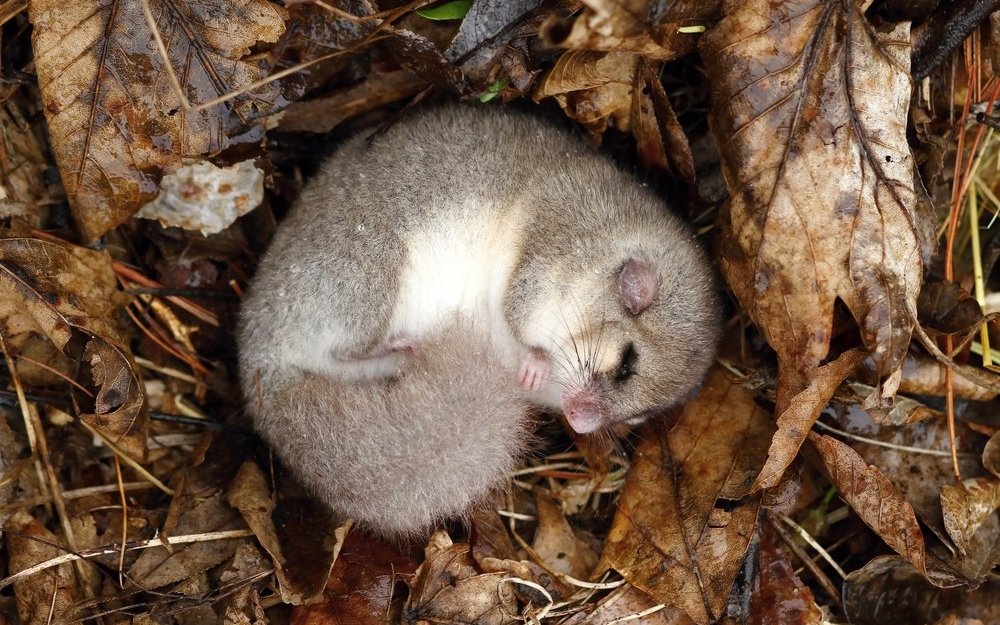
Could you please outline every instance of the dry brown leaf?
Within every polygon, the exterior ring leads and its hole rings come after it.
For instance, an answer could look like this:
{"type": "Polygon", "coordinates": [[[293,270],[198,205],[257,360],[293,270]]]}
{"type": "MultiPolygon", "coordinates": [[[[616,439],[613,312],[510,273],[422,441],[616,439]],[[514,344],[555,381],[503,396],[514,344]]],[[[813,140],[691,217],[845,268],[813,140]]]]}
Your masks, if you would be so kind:
{"type": "Polygon", "coordinates": [[[386,625],[390,620],[390,610],[396,582],[408,581],[418,566],[418,562],[362,532],[350,532],[347,536],[331,573],[322,603],[294,607],[290,625],[386,625]]]}
{"type": "Polygon", "coordinates": [[[554,97],[570,118],[579,122],[593,135],[602,135],[613,119],[616,127],[624,131],[629,130],[632,111],[633,87],[640,61],[639,55],[627,52],[616,52],[568,51],[559,57],[556,63],[540,82],[533,95],[536,102],[547,97],[554,97]]]}
{"type": "Polygon", "coordinates": [[[225,601],[225,614],[222,621],[226,625],[267,625],[268,621],[260,601],[260,586],[266,581],[266,577],[260,577],[270,571],[270,563],[256,546],[248,542],[242,542],[237,549],[232,561],[219,576],[219,582],[222,587],[236,586],[236,590],[232,596],[225,601]],[[246,580],[256,579],[256,583],[246,583],[246,580]]]}
{"type": "Polygon", "coordinates": [[[683,26],[707,26],[718,19],[722,2],[718,0],[688,0],[666,3],[643,0],[581,0],[584,7],[569,24],[553,20],[544,25],[540,34],[548,44],[576,50],[611,51],[626,51],[636,53],[656,62],[675,59],[694,50],[698,37],[696,33],[678,31],[683,26]]]}
{"type": "Polygon", "coordinates": [[[965,480],[958,484],[950,484],[943,487],[940,495],[945,528],[960,551],[964,554],[969,548],[972,537],[982,525],[1000,506],[1000,480],[994,477],[984,477],[965,480]]]}
{"type": "Polygon", "coordinates": [[[729,285],[780,357],[783,384],[797,391],[802,383],[788,377],[807,376],[828,356],[835,303],[840,298],[854,315],[881,381],[896,371],[907,349],[921,277],[921,258],[914,218],[914,168],[905,130],[911,87],[909,74],[909,23],[899,23],[887,31],[870,26],[860,8],[861,1],[805,0],[777,3],[766,0],[727,0],[722,21],[702,38],[702,50],[715,100],[710,119],[719,145],[731,201],[722,219],[721,267],[729,285]]]}
{"type": "Polygon", "coordinates": [[[809,438],[818,451],[832,482],[837,488],[839,493],[861,519],[870,527],[893,549],[912,563],[922,574],[926,575],[926,556],[924,539],[912,507],[889,480],[873,465],[868,465],[860,455],[845,444],[834,438],[810,433],[809,438]]]}
{"type": "MultiPolygon", "coordinates": [[[[157,195],[160,177],[180,166],[183,158],[213,154],[234,143],[258,143],[264,131],[257,121],[285,104],[277,84],[268,84],[227,102],[200,111],[184,110],[142,12],[142,1],[89,0],[73,4],[56,0],[37,0],[29,5],[35,63],[51,140],[73,213],[84,239],[93,240],[120,223],[157,195]]],[[[174,3],[163,0],[147,0],[173,69],[193,106],[245,88],[266,76],[266,70],[242,59],[258,41],[275,42],[284,31],[285,9],[266,0],[230,0],[174,3]]]]}
{"type": "Polygon", "coordinates": [[[566,621],[564,625],[602,625],[619,622],[631,625],[693,625],[693,621],[681,610],[672,606],[664,606],[660,609],[645,616],[638,616],[660,604],[656,604],[644,593],[633,586],[626,584],[599,601],[591,613],[581,612],[566,621]]]}
{"type": "Polygon", "coordinates": [[[408,624],[417,625],[428,623],[444,625],[510,625],[522,621],[518,615],[516,595],[512,583],[503,581],[508,575],[504,572],[481,573],[477,570],[468,544],[454,544],[445,532],[439,530],[431,538],[425,552],[425,560],[416,573],[404,611],[408,624]]]}
{"type": "Polygon", "coordinates": [[[864,567],[851,573],[844,581],[843,590],[844,611],[851,625],[892,625],[916,623],[933,623],[947,615],[980,619],[984,623],[1000,623],[1000,582],[993,580],[974,592],[964,589],[943,589],[932,586],[905,560],[897,556],[881,556],[871,561],[864,567]]]}
{"type": "MultiPolygon", "coordinates": [[[[256,463],[248,461],[241,466],[226,495],[227,502],[238,510],[261,544],[272,558],[283,602],[293,605],[301,605],[319,600],[324,591],[332,567],[350,527],[350,522],[334,530],[328,541],[306,554],[305,561],[299,559],[291,560],[285,554],[272,517],[275,507],[266,476],[256,463]]],[[[324,519],[317,523],[311,523],[314,529],[327,529],[324,519]]]]}
{"type": "Polygon", "coordinates": [[[978,301],[957,283],[943,280],[933,280],[924,284],[917,302],[918,318],[925,330],[945,334],[963,334],[982,323],[983,313],[978,301]]]}
{"type": "MultiPolygon", "coordinates": [[[[66,563],[14,582],[14,592],[20,623],[24,625],[46,625],[52,622],[60,622],[71,609],[75,601],[77,590],[76,577],[73,572],[71,564],[66,563]]],[[[8,573],[12,574],[64,554],[63,550],[57,547],[62,541],[26,512],[19,512],[6,521],[4,535],[8,557],[8,573]]]]}
{"type": "MultiPolygon", "coordinates": [[[[128,570],[127,575],[137,588],[154,589],[186,579],[225,561],[233,556],[240,542],[236,540],[218,540],[206,542],[197,542],[170,547],[156,547],[145,550],[128,570]]],[[[217,493],[197,503],[193,496],[179,517],[171,532],[172,536],[239,529],[244,527],[236,512],[225,503],[221,494],[217,493]]]]}
{"type": "Polygon", "coordinates": [[[559,573],[567,574],[578,579],[585,579],[589,574],[597,562],[597,556],[589,546],[575,535],[572,528],[564,516],[560,504],[540,489],[536,492],[537,524],[532,546],[535,551],[544,561],[547,567],[559,573]]]}
{"type": "Polygon", "coordinates": [[[809,381],[808,386],[793,397],[786,408],[777,418],[777,431],[772,440],[766,463],[754,483],[753,490],[773,487],[779,483],[787,467],[793,462],[815,421],[826,406],[839,386],[853,371],[866,355],[864,350],[857,348],[840,354],[837,359],[817,369],[809,381]]]}
{"type": "Polygon", "coordinates": [[[718,369],[711,371],[699,397],[687,404],[673,427],[667,432],[662,421],[652,422],[640,431],[640,438],[600,564],[617,570],[632,584],[651,595],[657,601],[682,608],[696,623],[707,624],[720,616],[756,525],[760,502],[756,495],[742,500],[763,463],[772,428],[768,413],[756,405],[752,393],[729,382],[718,369]],[[726,499],[725,506],[715,507],[718,498],[726,499]]]}
{"type": "MultiPolygon", "coordinates": [[[[900,427],[876,424],[858,405],[849,405],[832,412],[837,427],[851,435],[869,440],[850,440],[851,447],[869,464],[877,466],[882,474],[891,481],[914,510],[918,518],[942,540],[948,542],[941,511],[940,488],[955,482],[949,454],[950,447],[949,430],[945,419],[932,419],[900,427]],[[915,453],[913,449],[926,450],[931,453],[915,453]]],[[[978,449],[981,439],[958,422],[956,429],[956,442],[959,455],[959,468],[964,476],[977,477],[983,473],[976,459],[968,454],[978,449]]]]}
{"type": "Polygon", "coordinates": [[[128,347],[121,341],[115,319],[129,298],[118,289],[108,253],[27,237],[13,236],[0,240],[0,319],[5,337],[16,354],[28,352],[37,357],[37,343],[42,340],[63,354],[58,361],[50,361],[68,374],[75,373],[69,364],[82,359],[78,382],[92,391],[92,398],[78,391],[74,395],[81,417],[135,459],[143,461],[146,453],[147,421],[144,388],[128,347]]]}
{"type": "Polygon", "coordinates": [[[774,530],[764,530],[758,554],[758,565],[750,596],[750,610],[746,625],[820,625],[824,620],[822,611],[816,603],[812,592],[795,573],[795,568],[786,553],[778,548],[774,530]]]}

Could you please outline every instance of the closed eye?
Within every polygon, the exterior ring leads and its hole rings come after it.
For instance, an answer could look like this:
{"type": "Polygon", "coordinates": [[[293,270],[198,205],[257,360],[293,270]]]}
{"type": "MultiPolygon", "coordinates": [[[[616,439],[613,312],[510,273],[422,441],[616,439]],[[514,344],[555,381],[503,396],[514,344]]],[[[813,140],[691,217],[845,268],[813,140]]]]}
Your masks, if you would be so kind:
{"type": "Polygon", "coordinates": [[[613,377],[614,381],[620,383],[625,381],[637,372],[637,368],[638,354],[633,343],[629,342],[622,351],[618,366],[613,377]]]}

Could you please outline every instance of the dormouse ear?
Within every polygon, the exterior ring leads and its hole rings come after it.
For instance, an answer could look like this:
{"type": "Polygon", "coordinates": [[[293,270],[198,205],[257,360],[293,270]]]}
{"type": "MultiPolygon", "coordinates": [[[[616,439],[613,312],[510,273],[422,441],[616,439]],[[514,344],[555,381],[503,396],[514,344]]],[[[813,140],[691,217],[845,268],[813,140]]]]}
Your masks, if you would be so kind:
{"type": "Polygon", "coordinates": [[[638,315],[651,305],[657,294],[660,284],[660,280],[653,269],[640,261],[630,258],[624,263],[617,280],[619,293],[627,307],[633,315],[638,315]]]}

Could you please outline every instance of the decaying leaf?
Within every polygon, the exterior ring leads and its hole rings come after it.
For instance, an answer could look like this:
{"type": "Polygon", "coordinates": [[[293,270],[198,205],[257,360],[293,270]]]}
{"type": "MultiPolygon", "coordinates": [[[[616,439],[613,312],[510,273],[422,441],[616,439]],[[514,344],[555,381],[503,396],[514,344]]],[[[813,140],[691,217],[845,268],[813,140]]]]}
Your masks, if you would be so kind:
{"type": "Polygon", "coordinates": [[[408,582],[418,566],[418,562],[362,532],[350,532],[347,536],[329,578],[322,602],[306,606],[297,606],[293,611],[291,625],[383,625],[387,623],[394,594],[394,585],[398,582],[408,582]]]}
{"type": "Polygon", "coordinates": [[[40,0],[29,5],[36,68],[52,144],[76,221],[85,239],[92,240],[119,224],[157,195],[161,176],[181,166],[183,158],[215,153],[235,143],[256,143],[264,134],[257,120],[280,109],[285,103],[276,84],[267,84],[229,101],[199,111],[184,109],[142,11],[143,1],[147,1],[173,69],[183,87],[185,96],[195,106],[248,87],[266,76],[264,68],[242,59],[258,41],[275,42],[284,30],[285,10],[266,0],[231,0],[175,3],[162,0],[90,0],[80,3],[40,0]]]}
{"type": "Polygon", "coordinates": [[[811,378],[807,387],[795,395],[777,419],[778,430],[772,440],[766,463],[754,483],[754,489],[770,488],[778,484],[785,470],[794,460],[814,423],[833,395],[837,388],[852,372],[866,355],[863,349],[855,349],[844,353],[830,363],[819,368],[811,378]]]}
{"type": "Polygon", "coordinates": [[[845,579],[843,587],[843,601],[845,614],[852,625],[895,625],[903,623],[933,623],[947,615],[980,619],[984,623],[1000,622],[1000,583],[993,581],[972,592],[962,589],[940,589],[929,584],[911,564],[897,556],[882,556],[871,561],[863,568],[853,572],[845,579]]]}
{"type": "MultiPolygon", "coordinates": [[[[240,512],[247,524],[253,531],[261,545],[271,556],[283,601],[294,606],[317,601],[324,591],[332,567],[350,527],[350,522],[333,531],[329,541],[305,555],[307,562],[287,559],[271,516],[276,504],[270,493],[266,476],[256,463],[248,461],[241,466],[226,495],[227,502],[240,512]]],[[[312,524],[324,528],[325,524],[321,522],[312,524]]]]}
{"type": "MultiPolygon", "coordinates": [[[[19,580],[14,583],[14,592],[20,624],[29,625],[46,625],[52,622],[59,622],[70,610],[75,602],[77,591],[76,577],[73,572],[71,564],[66,563],[56,567],[19,580]]],[[[4,536],[9,559],[8,572],[12,574],[63,554],[57,546],[62,541],[26,512],[18,512],[6,522],[4,536]]]]}
{"type": "Polygon", "coordinates": [[[651,60],[664,61],[678,58],[693,50],[697,42],[698,30],[680,30],[685,26],[708,26],[718,19],[722,2],[718,0],[686,0],[666,3],[647,0],[582,0],[584,7],[568,24],[554,19],[545,25],[540,33],[547,43],[570,49],[602,51],[626,51],[640,54],[651,60]]]}
{"type": "Polygon", "coordinates": [[[539,5],[542,0],[479,0],[474,2],[462,22],[458,32],[445,52],[445,57],[452,62],[459,63],[486,43],[494,40],[503,32],[509,29],[539,5]]]}
{"type": "Polygon", "coordinates": [[[425,560],[416,573],[406,605],[404,609],[409,624],[416,625],[427,623],[450,625],[473,623],[477,625],[511,625],[520,621],[514,588],[510,582],[503,581],[508,575],[504,572],[494,572],[482,573],[476,569],[469,544],[454,544],[445,532],[439,530],[431,538],[425,551],[425,560]]]}
{"type": "Polygon", "coordinates": [[[777,4],[766,0],[726,1],[723,20],[702,38],[703,53],[716,103],[710,119],[718,141],[731,202],[722,220],[721,268],[729,285],[779,356],[784,384],[800,385],[787,379],[787,372],[807,376],[828,356],[835,301],[841,299],[856,318],[865,346],[871,351],[880,381],[897,369],[908,346],[921,276],[921,260],[914,214],[915,196],[913,161],[906,137],[906,120],[910,100],[909,23],[900,23],[885,31],[869,24],[858,1],[802,0],[777,4]]]}
{"type": "Polygon", "coordinates": [[[926,557],[924,540],[913,509],[896,488],[875,466],[867,464],[861,456],[847,445],[829,436],[820,436],[810,432],[809,438],[819,452],[824,465],[839,493],[861,519],[870,527],[892,548],[912,563],[922,574],[926,575],[926,557]]]}
{"type": "Polygon", "coordinates": [[[950,484],[941,488],[941,503],[945,528],[961,552],[966,553],[972,537],[988,517],[1000,507],[1000,479],[993,477],[968,479],[958,484],[950,484]]]}
{"type": "Polygon", "coordinates": [[[242,542],[237,549],[232,561],[220,575],[219,583],[225,587],[232,585],[237,588],[231,600],[227,602],[223,622],[227,624],[240,625],[267,625],[268,621],[260,601],[259,591],[270,568],[270,563],[256,546],[248,542],[242,542]]]}
{"type": "Polygon", "coordinates": [[[616,569],[631,583],[660,602],[682,608],[696,623],[707,624],[719,617],[752,536],[761,502],[758,496],[744,497],[763,463],[773,425],[765,410],[757,406],[751,393],[729,382],[719,370],[713,370],[698,397],[687,404],[673,427],[668,430],[662,421],[652,422],[640,431],[640,438],[600,564],[616,569]],[[725,506],[716,506],[719,498],[726,500],[725,506]]]}
{"type": "Polygon", "coordinates": [[[5,338],[17,354],[26,351],[37,355],[38,348],[31,345],[43,339],[61,353],[64,359],[53,363],[71,376],[76,375],[83,386],[94,391],[88,396],[81,392],[74,394],[81,417],[135,459],[144,460],[146,451],[147,423],[144,388],[128,347],[121,341],[115,318],[129,298],[118,289],[109,254],[103,252],[8,233],[9,238],[0,239],[0,318],[5,338]],[[78,375],[70,370],[70,363],[82,362],[78,375]]]}

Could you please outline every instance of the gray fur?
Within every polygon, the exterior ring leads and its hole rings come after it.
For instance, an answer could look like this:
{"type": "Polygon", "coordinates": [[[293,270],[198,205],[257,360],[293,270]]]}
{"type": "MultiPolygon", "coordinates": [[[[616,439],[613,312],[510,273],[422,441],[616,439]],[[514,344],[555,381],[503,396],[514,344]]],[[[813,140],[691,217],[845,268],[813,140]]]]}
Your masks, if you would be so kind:
{"type": "Polygon", "coordinates": [[[367,145],[362,136],[349,140],[323,166],[279,230],[244,301],[239,332],[241,376],[248,403],[260,430],[287,463],[337,511],[354,515],[382,533],[408,533],[455,513],[501,480],[523,448],[521,395],[505,390],[525,353],[545,354],[552,364],[551,380],[528,397],[536,404],[559,409],[564,396],[586,388],[607,424],[636,420],[688,398],[697,388],[713,357],[721,321],[711,266],[689,232],[654,193],[590,149],[583,141],[538,119],[494,107],[441,107],[403,120],[367,145]],[[632,257],[658,275],[659,288],[651,306],[633,316],[616,291],[618,271],[632,257]],[[619,354],[631,342],[638,353],[635,376],[616,382],[619,354]],[[417,349],[416,358],[394,348],[400,336],[417,349]],[[477,269],[463,275],[463,262],[477,269]],[[483,436],[452,434],[460,429],[483,436]]]}

